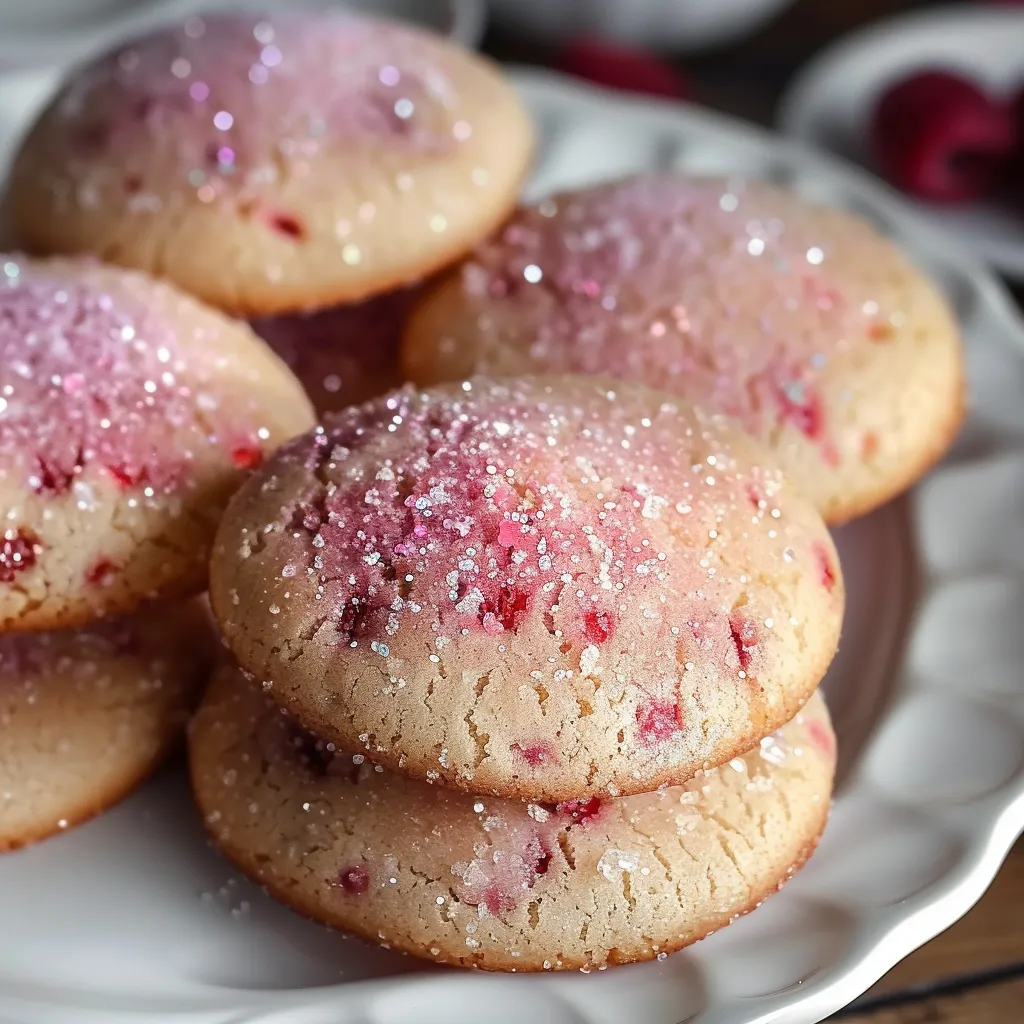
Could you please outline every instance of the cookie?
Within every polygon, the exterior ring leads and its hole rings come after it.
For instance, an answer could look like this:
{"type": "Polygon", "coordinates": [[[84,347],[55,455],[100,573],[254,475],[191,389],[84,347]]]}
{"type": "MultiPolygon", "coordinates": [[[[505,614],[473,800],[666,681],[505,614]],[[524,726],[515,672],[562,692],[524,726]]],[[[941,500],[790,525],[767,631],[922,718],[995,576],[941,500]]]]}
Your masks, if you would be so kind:
{"type": "Polygon", "coordinates": [[[45,630],[83,624],[99,616],[132,611],[149,598],[198,593],[205,588],[209,550],[220,515],[238,484],[277,444],[310,426],[314,417],[299,384],[275,355],[245,327],[146,277],[81,260],[30,261],[16,256],[0,256],[0,630],[45,630]]]}
{"type": "Polygon", "coordinates": [[[339,306],[321,311],[252,320],[253,330],[277,352],[303,385],[318,414],[342,409],[376,396],[402,383],[398,355],[402,329],[417,290],[412,288],[402,288],[352,306],[339,306]]]}
{"type": "Polygon", "coordinates": [[[531,158],[533,131],[521,102],[493,65],[422,29],[348,13],[283,11],[272,15],[210,14],[138,39],[74,73],[29,133],[12,171],[10,197],[19,237],[26,248],[43,253],[87,251],[111,262],[150,271],[229,312],[260,317],[355,302],[424,276],[460,257],[510,212],[531,158]]]}
{"type": "Polygon", "coordinates": [[[810,855],[827,821],[836,745],[823,700],[817,695],[793,721],[747,754],[675,788],[612,800],[578,800],[556,805],[477,797],[427,786],[354,757],[334,753],[300,729],[230,668],[219,672],[190,731],[190,757],[194,791],[214,842],[239,868],[301,914],[428,960],[490,970],[529,971],[591,968],[664,956],[722,927],[775,892],[810,855]]]}
{"type": "Polygon", "coordinates": [[[64,830],[95,815],[126,796],[157,768],[183,734],[185,723],[209,671],[215,647],[207,609],[196,601],[150,613],[76,630],[0,636],[0,851],[17,848],[64,830]]]}
{"type": "Polygon", "coordinates": [[[519,211],[496,238],[483,244],[469,262],[426,296],[409,321],[402,356],[407,378],[424,385],[471,376],[554,372],[599,373],[650,384],[732,416],[771,447],[783,468],[833,524],[867,512],[907,487],[947,449],[963,416],[964,374],[957,325],[947,303],[923,273],[869,224],[847,212],[821,207],[765,183],[660,175],[639,176],[557,196],[519,211]]]}
{"type": "Polygon", "coordinates": [[[731,424],[638,385],[569,376],[454,385],[417,393],[409,388],[328,418],[325,425],[287,444],[238,492],[221,523],[211,563],[211,604],[237,660],[307,727],[338,745],[416,777],[475,792],[553,800],[644,791],[728,760],[792,718],[820,680],[836,648],[845,597],[836,552],[817,511],[775,471],[763,451],[731,424]]]}

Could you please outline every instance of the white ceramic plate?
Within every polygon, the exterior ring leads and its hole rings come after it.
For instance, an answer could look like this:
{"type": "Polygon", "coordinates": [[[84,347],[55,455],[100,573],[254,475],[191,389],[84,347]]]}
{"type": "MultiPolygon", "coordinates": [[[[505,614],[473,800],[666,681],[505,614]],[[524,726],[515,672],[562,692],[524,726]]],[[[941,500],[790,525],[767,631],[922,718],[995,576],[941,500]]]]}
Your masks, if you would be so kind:
{"type": "MultiPolygon", "coordinates": [[[[989,7],[979,4],[962,4],[952,7],[915,12],[878,22],[845,38],[820,53],[795,79],[780,104],[778,122],[782,131],[871,168],[872,158],[868,151],[866,126],[880,93],[890,83],[918,69],[935,66],[946,67],[977,80],[992,91],[1008,93],[1024,86],[1024,8],[1019,6],[989,7]]],[[[1024,281],[1024,211],[1013,211],[990,202],[949,208],[914,202],[917,210],[1004,274],[1024,281]]]]}
{"type": "Polygon", "coordinates": [[[757,912],[667,961],[581,976],[489,976],[432,968],[306,923],[244,881],[206,844],[179,765],[111,813],[85,827],[26,851],[0,858],[0,1018],[7,1024],[450,1024],[619,1024],[623,1021],[810,1024],[852,1000],[898,960],[961,916],[985,890],[1024,822],[1024,632],[1020,628],[1024,569],[1024,326],[997,283],[970,260],[955,258],[888,192],[858,173],[766,134],[691,108],[632,101],[526,71],[516,78],[542,129],[543,143],[531,193],[651,166],[760,175],[870,216],[914,252],[948,289],[965,329],[976,410],[953,456],[916,493],[840,531],[838,538],[850,592],[843,647],[826,683],[842,746],[841,784],[827,835],[808,868],[757,912]]]}

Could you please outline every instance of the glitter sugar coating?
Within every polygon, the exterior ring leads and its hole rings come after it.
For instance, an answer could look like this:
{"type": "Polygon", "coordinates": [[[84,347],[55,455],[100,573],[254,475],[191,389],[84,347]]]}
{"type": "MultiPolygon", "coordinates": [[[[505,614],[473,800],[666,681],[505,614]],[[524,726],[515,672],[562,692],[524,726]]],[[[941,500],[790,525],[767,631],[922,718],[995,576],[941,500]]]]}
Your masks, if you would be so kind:
{"type": "Polygon", "coordinates": [[[837,361],[848,360],[841,376],[856,381],[855,366],[876,359],[877,350],[895,342],[911,315],[913,269],[873,227],[841,212],[815,207],[787,192],[755,182],[647,174],[551,198],[519,212],[496,238],[483,244],[462,272],[461,290],[476,323],[465,361],[452,352],[456,373],[564,372],[603,373],[660,387],[739,419],[750,433],[775,443],[797,436],[813,449],[826,472],[849,457],[869,462],[878,451],[878,436],[850,428],[852,391],[829,376],[837,361]]]}
{"type": "MultiPolygon", "coordinates": [[[[439,47],[418,30],[348,14],[280,12],[270,17],[229,13],[198,17],[131,43],[91,65],[72,80],[58,102],[57,117],[63,119],[72,158],[89,163],[109,159],[123,168],[122,192],[144,206],[147,202],[150,140],[174,141],[158,173],[175,177],[178,187],[204,201],[303,175],[321,150],[386,148],[394,151],[442,155],[454,149],[466,127],[449,115],[456,99],[445,73],[439,47]]],[[[279,211],[265,211],[271,227],[285,235],[302,236],[302,224],[279,211]]]]}
{"type": "Polygon", "coordinates": [[[155,499],[188,485],[191,463],[201,448],[212,449],[241,469],[261,462],[264,428],[233,423],[215,388],[204,390],[204,373],[216,368],[218,339],[211,330],[207,349],[190,342],[184,351],[178,334],[183,328],[154,305],[153,283],[128,275],[114,288],[111,273],[91,277],[84,264],[52,266],[0,256],[0,486],[27,490],[43,498],[72,495],[82,509],[90,507],[96,477],[139,498],[155,499]]]}
{"type": "MultiPolygon", "coordinates": [[[[732,426],[641,387],[572,377],[491,383],[485,380],[424,392],[403,390],[329,418],[320,429],[286,445],[243,492],[221,527],[212,575],[214,608],[242,664],[284,690],[299,688],[310,670],[329,688],[346,690],[340,718],[396,714],[425,687],[433,713],[422,729],[439,737],[438,776],[471,779],[489,758],[504,777],[529,779],[535,796],[547,793],[544,777],[575,773],[574,759],[625,756],[665,768],[683,757],[704,759],[721,738],[718,700],[722,689],[741,704],[796,677],[813,689],[815,665],[785,666],[807,601],[819,606],[823,651],[808,660],[827,663],[828,636],[837,626],[843,596],[819,587],[815,542],[833,552],[820,520],[732,426]],[[302,643],[261,641],[254,652],[245,637],[261,629],[302,643]],[[514,720],[500,709],[519,694],[514,720]],[[583,721],[594,736],[569,740],[583,721]],[[445,719],[465,699],[457,724],[445,719]]],[[[358,736],[373,754],[399,758],[404,745],[385,729],[381,740],[358,736]]],[[[325,734],[351,749],[355,736],[325,734]]],[[[578,779],[572,797],[594,791],[578,779]]],[[[324,721],[303,722],[321,732],[324,721]]]]}

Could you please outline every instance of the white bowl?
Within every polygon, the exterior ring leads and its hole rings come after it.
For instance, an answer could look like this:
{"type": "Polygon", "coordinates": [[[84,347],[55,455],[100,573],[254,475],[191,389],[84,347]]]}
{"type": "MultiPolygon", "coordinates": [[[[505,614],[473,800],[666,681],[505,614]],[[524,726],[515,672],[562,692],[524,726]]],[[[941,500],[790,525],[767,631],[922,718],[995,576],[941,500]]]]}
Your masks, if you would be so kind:
{"type": "Polygon", "coordinates": [[[494,19],[518,30],[550,41],[587,33],[663,50],[692,51],[721,45],[749,35],[790,4],[793,0],[489,0],[494,19]]]}
{"type": "MultiPolygon", "coordinates": [[[[872,169],[873,159],[868,144],[867,126],[880,94],[891,82],[922,68],[937,66],[950,68],[975,79],[996,93],[1007,93],[1024,83],[1024,8],[961,4],[916,11],[878,22],[845,37],[817,55],[792,82],[779,107],[778,122],[782,131],[872,169]]],[[[908,199],[924,217],[948,233],[948,239],[966,247],[1006,276],[1024,282],[1024,217],[993,202],[983,201],[948,207],[908,199]]]]}
{"type": "Polygon", "coordinates": [[[249,9],[262,11],[295,7],[330,8],[347,6],[428,26],[472,49],[479,45],[485,22],[485,0],[304,0],[296,5],[284,0],[0,0],[0,71],[67,65],[113,46],[118,40],[143,33],[158,25],[211,9],[249,9]]]}

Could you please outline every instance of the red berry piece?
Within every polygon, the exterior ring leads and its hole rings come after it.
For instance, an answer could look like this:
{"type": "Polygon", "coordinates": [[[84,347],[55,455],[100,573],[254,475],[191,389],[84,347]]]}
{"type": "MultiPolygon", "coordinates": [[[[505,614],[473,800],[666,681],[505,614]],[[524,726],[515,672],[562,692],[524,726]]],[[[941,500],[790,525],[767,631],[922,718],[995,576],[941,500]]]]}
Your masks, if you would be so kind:
{"type": "Polygon", "coordinates": [[[12,583],[17,575],[34,567],[37,559],[37,541],[27,530],[9,528],[0,535],[0,583],[12,583]]]}
{"type": "Polygon", "coordinates": [[[733,612],[730,618],[730,634],[741,670],[748,673],[758,648],[758,634],[755,622],[745,617],[739,612],[733,612]]]}
{"type": "Polygon", "coordinates": [[[272,230],[295,241],[300,241],[304,239],[306,233],[303,224],[297,217],[285,212],[270,212],[266,217],[266,222],[272,230]]]}
{"type": "Polygon", "coordinates": [[[116,566],[110,561],[104,558],[100,558],[87,568],[85,575],[86,583],[93,586],[102,586],[107,585],[116,573],[116,566]]]}
{"type": "Polygon", "coordinates": [[[612,623],[610,617],[606,612],[587,611],[584,617],[584,631],[587,642],[595,645],[603,643],[608,639],[612,631],[612,623]]]}
{"type": "Polygon", "coordinates": [[[878,167],[887,178],[903,190],[929,200],[954,203],[974,199],[990,193],[1006,175],[1019,136],[1009,104],[986,95],[978,86],[952,73],[937,70],[917,73],[888,88],[875,110],[870,135],[878,167]]]}
{"type": "Polygon", "coordinates": [[[263,463],[263,453],[262,448],[258,445],[250,444],[237,447],[232,450],[231,455],[233,462],[240,468],[248,470],[257,468],[263,463]]]}
{"type": "Polygon", "coordinates": [[[636,709],[636,716],[639,739],[646,746],[655,746],[666,742],[680,733],[679,711],[676,704],[667,700],[652,698],[636,709]]]}
{"type": "Polygon", "coordinates": [[[587,799],[578,799],[556,804],[556,814],[568,819],[567,827],[572,824],[583,824],[598,816],[602,809],[602,802],[600,798],[595,797],[587,799]]]}
{"type": "Polygon", "coordinates": [[[830,556],[825,546],[819,543],[814,545],[813,551],[817,564],[819,579],[822,585],[828,592],[832,592],[837,582],[836,575],[830,556]]]}
{"type": "Polygon", "coordinates": [[[525,762],[530,768],[539,768],[554,762],[556,758],[554,752],[547,743],[541,743],[521,745],[517,743],[511,745],[511,751],[525,762]]]}
{"type": "Polygon", "coordinates": [[[561,52],[557,64],[560,70],[605,87],[631,92],[667,97],[677,99],[684,98],[690,93],[686,81],[671,65],[646,51],[591,38],[580,38],[566,45],[561,52]]]}
{"type": "Polygon", "coordinates": [[[829,729],[820,721],[813,720],[808,723],[808,731],[812,740],[822,753],[826,755],[831,755],[834,747],[832,735],[829,729]]]}
{"type": "Polygon", "coordinates": [[[336,885],[346,892],[355,895],[361,895],[368,891],[370,880],[369,872],[361,866],[355,865],[340,870],[336,885]]]}

